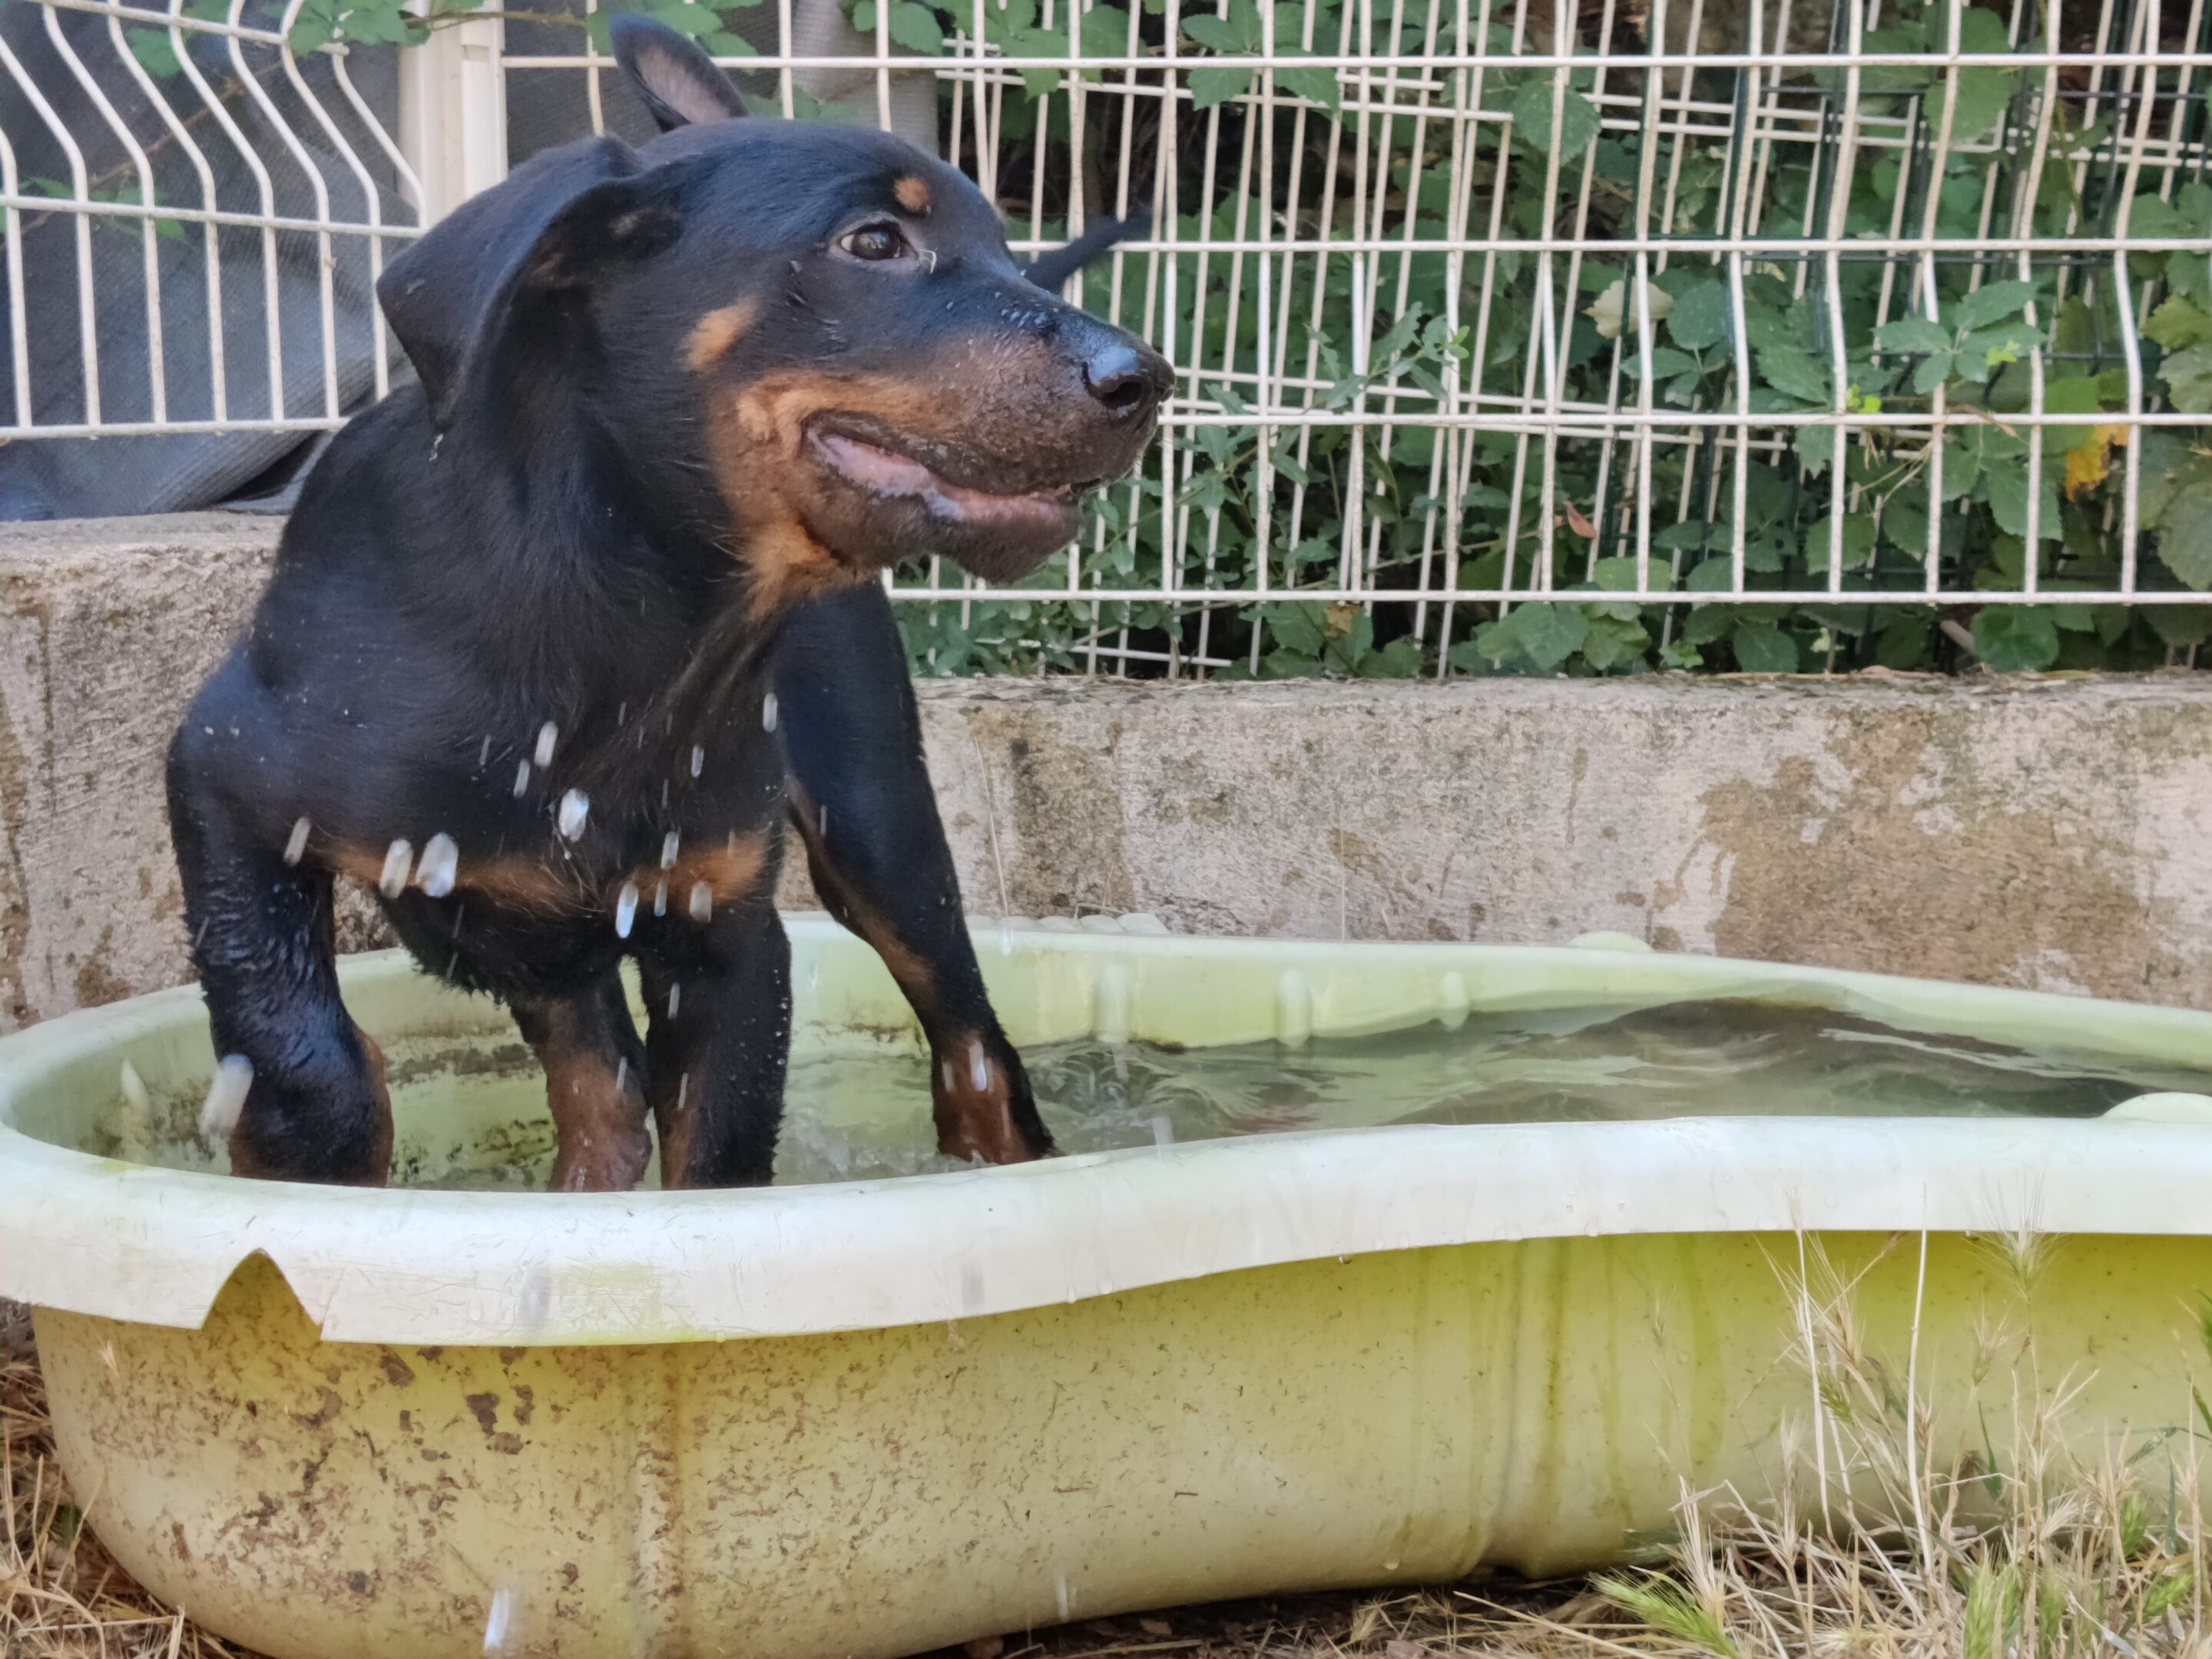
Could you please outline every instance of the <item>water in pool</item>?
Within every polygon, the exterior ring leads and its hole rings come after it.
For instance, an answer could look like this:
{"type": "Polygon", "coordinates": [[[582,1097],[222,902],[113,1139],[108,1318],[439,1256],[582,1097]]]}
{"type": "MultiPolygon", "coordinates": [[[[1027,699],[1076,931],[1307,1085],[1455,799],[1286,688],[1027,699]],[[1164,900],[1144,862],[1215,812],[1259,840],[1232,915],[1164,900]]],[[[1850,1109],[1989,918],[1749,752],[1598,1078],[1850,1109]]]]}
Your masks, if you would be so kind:
{"type": "MultiPolygon", "coordinates": [[[[2212,1075],[2076,1054],[2006,1048],[1972,1039],[1907,1032],[1847,1015],[1739,1000],[1705,1000],[1632,1010],[1578,1009],[1472,1017],[1456,1031],[1432,1024],[1370,1038],[1317,1040],[1295,1051],[1271,1042],[1185,1050],[1085,1040],[1032,1046],[1024,1054],[1044,1115],[1063,1151],[1075,1152],[1328,1127],[1650,1118],[1696,1115],[2091,1116],[2136,1094],[2166,1089],[2212,1093],[2212,1075]]],[[[400,1132],[393,1176],[404,1185],[514,1189],[543,1186],[553,1150],[540,1073],[519,1043],[445,1041],[392,1055],[400,1132]]],[[[800,1043],[791,1068],[777,1180],[792,1184],[925,1173],[952,1167],[933,1148],[926,1056],[904,1042],[854,1037],[825,1049],[800,1043]]],[[[216,1151],[196,1139],[197,1098],[161,1103],[154,1123],[94,1149],[179,1167],[211,1168],[216,1151]]]]}

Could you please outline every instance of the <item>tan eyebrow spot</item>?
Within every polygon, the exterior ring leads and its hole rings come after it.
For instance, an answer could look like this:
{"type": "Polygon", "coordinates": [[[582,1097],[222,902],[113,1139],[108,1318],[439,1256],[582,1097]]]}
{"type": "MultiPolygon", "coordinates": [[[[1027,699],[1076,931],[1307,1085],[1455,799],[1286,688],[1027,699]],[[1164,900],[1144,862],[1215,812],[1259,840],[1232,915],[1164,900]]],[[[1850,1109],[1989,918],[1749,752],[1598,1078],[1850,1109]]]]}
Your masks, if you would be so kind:
{"type": "Polygon", "coordinates": [[[699,320],[688,337],[685,356],[688,365],[695,372],[702,372],[714,365],[735,345],[750,328],[757,317],[758,306],[756,300],[746,299],[708,313],[699,320]]]}
{"type": "Polygon", "coordinates": [[[925,215],[929,211],[931,202],[930,191],[925,180],[916,175],[908,175],[898,179],[894,188],[895,199],[904,210],[915,215],[925,215]]]}

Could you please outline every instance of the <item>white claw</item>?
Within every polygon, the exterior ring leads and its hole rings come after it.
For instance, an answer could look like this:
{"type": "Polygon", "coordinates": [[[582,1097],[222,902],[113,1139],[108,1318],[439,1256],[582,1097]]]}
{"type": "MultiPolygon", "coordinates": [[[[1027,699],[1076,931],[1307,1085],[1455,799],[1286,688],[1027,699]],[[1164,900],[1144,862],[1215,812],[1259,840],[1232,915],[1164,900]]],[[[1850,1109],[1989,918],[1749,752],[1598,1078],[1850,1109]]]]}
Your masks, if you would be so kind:
{"type": "Polygon", "coordinates": [[[203,1104],[199,1122],[200,1135],[210,1143],[227,1139],[239,1121],[253,1079],[254,1068],[249,1058],[238,1054],[224,1056],[219,1063],[203,1104]]]}

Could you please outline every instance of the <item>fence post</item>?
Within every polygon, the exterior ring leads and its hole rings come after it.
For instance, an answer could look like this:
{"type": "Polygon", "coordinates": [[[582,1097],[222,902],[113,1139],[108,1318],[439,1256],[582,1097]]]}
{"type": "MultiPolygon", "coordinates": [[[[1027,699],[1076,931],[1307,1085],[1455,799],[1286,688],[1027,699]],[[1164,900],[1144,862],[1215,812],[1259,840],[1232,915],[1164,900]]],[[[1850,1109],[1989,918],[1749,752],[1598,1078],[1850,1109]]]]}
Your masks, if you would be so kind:
{"type": "Polygon", "coordinates": [[[434,222],[469,197],[501,179],[507,170],[503,66],[503,21],[497,19],[475,19],[437,28],[426,44],[400,52],[398,146],[422,184],[424,199],[416,203],[424,226],[434,222]]]}

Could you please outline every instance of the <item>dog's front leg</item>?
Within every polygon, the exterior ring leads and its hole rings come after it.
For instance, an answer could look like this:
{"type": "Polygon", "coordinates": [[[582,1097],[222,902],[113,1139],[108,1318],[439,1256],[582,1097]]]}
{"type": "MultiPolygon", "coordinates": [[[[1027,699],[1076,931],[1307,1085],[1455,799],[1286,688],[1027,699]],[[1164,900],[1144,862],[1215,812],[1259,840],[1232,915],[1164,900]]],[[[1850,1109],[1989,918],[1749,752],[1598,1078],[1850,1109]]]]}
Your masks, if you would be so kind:
{"type": "Polygon", "coordinates": [[[340,999],[335,969],[332,878],[324,871],[290,860],[228,783],[229,769],[252,748],[232,737],[229,725],[216,736],[195,713],[171,745],[167,776],[170,816],[185,900],[185,921],[220,1060],[251,1064],[250,1085],[228,1142],[233,1171],[242,1176],[343,1184],[380,1185],[387,1176],[392,1143],[392,1120],[381,1053],[349,1018],[340,999]]]}
{"type": "Polygon", "coordinates": [[[646,1047],[649,1093],[659,1133],[663,1188],[764,1185],[770,1180],[784,1091],[791,1028],[790,948],[773,902],[774,868],[771,863],[755,893],[717,912],[705,927],[664,934],[659,945],[640,951],[639,966],[649,1023],[646,1047]]]}
{"type": "Polygon", "coordinates": [[[792,816],[805,842],[814,887],[831,914],[878,951],[913,1007],[931,1047],[933,1109],[941,1151],[1006,1164],[1043,1157],[1053,1150],[1019,1056],[1001,1030],[984,988],[923,755],[916,705],[888,598],[872,583],[809,601],[789,617],[778,650],[775,682],[786,756],[793,785],[792,816]]]}

